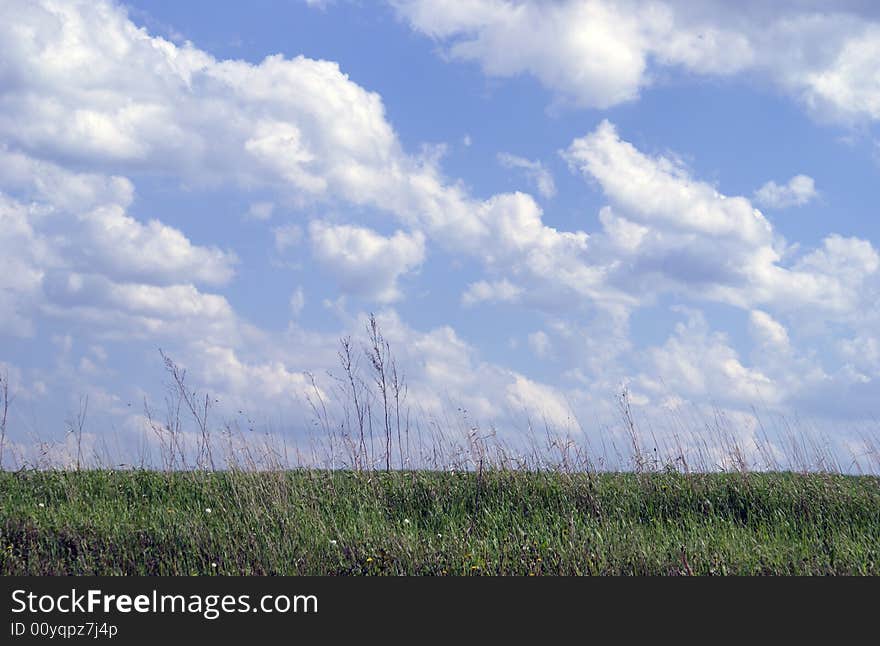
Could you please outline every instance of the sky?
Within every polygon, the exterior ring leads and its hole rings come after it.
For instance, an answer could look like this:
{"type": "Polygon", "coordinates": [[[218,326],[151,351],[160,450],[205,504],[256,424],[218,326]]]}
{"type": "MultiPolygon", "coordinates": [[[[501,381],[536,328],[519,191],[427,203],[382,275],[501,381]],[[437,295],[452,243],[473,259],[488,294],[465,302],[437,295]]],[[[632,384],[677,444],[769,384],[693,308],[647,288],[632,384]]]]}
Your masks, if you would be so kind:
{"type": "Polygon", "coordinates": [[[85,431],[89,450],[131,455],[153,441],[144,408],[162,409],[169,387],[160,349],[186,370],[188,384],[213,398],[212,422],[246,425],[296,445],[314,432],[313,395],[336,401],[339,338],[362,339],[373,312],[407,379],[407,404],[421,420],[446,420],[453,428],[488,428],[515,445],[535,425],[586,443],[623,437],[619,396],[625,390],[638,426],[661,438],[722,423],[749,452],[768,426],[797,441],[821,437],[848,468],[866,459],[865,439],[880,428],[880,232],[876,189],[880,177],[880,13],[872,2],[783,1],[772,3],[594,0],[425,0],[219,3],[206,1],[0,0],[0,371],[11,393],[5,466],[38,460],[70,461],[70,424],[88,397],[85,431]]]}

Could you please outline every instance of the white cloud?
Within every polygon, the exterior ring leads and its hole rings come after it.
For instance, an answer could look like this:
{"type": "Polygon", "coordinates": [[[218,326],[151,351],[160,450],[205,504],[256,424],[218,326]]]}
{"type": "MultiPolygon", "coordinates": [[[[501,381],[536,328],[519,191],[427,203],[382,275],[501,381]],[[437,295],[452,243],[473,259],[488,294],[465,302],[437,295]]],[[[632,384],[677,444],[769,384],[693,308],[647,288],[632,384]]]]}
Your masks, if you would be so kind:
{"type": "Polygon", "coordinates": [[[301,313],[306,303],[305,295],[302,286],[298,286],[291,295],[289,302],[290,312],[294,318],[298,317],[301,313]]]}
{"type": "Polygon", "coordinates": [[[420,233],[409,234],[399,230],[389,237],[385,237],[367,228],[347,225],[332,225],[316,220],[310,223],[309,232],[314,259],[326,270],[335,276],[344,291],[385,303],[398,300],[403,296],[397,283],[400,277],[418,268],[425,259],[425,237],[420,233]]]}
{"type": "MultiPolygon", "coordinates": [[[[406,403],[422,425],[443,419],[445,440],[468,444],[468,434],[477,426],[487,431],[492,427],[501,441],[516,440],[528,415],[538,424],[544,419],[557,431],[577,430],[567,393],[483,360],[478,350],[466,342],[450,326],[440,326],[422,332],[407,325],[393,309],[386,309],[376,315],[383,336],[389,342],[406,385],[406,403]],[[456,410],[461,417],[450,426],[449,410],[456,410]]],[[[338,338],[351,335],[356,341],[364,338],[368,317],[362,313],[350,318],[342,330],[320,334],[305,331],[294,323],[281,334],[258,332],[243,346],[198,341],[191,343],[177,360],[222,402],[233,402],[248,412],[268,406],[280,407],[295,425],[312,417],[304,396],[311,390],[310,383],[301,371],[308,370],[317,376],[321,395],[331,414],[339,414],[341,410],[333,379],[321,378],[325,371],[337,363],[338,338]]],[[[368,380],[369,364],[361,362],[360,376],[368,380]]]]}
{"type": "MultiPolygon", "coordinates": [[[[376,208],[397,218],[407,229],[424,234],[445,250],[479,259],[490,272],[509,277],[541,300],[561,300],[567,294],[596,295],[601,277],[584,264],[586,233],[562,232],[543,224],[541,210],[530,196],[520,193],[497,195],[481,201],[470,196],[461,184],[450,183],[441,175],[434,155],[406,155],[386,118],[381,98],[350,81],[335,62],[271,56],[256,65],[244,61],[218,60],[189,44],[178,46],[134,26],[121,9],[106,2],[73,2],[60,5],[45,1],[4,5],[16,20],[0,21],[0,36],[5,60],[4,73],[20,80],[4,95],[0,117],[0,135],[31,157],[62,157],[78,164],[169,173],[187,183],[235,183],[245,189],[273,189],[292,205],[326,200],[376,208]],[[28,29],[12,29],[13,22],[28,29]]],[[[382,299],[394,298],[392,289],[382,299]]]]}
{"type": "Polygon", "coordinates": [[[686,322],[677,324],[674,333],[663,346],[652,348],[647,355],[650,371],[641,376],[639,383],[641,387],[656,394],[671,394],[703,400],[708,396],[712,399],[739,405],[748,405],[754,402],[777,403],[782,396],[778,385],[759,370],[743,365],[724,334],[710,331],[705,319],[700,312],[690,312],[686,322]]]}
{"type": "Polygon", "coordinates": [[[233,348],[206,344],[197,344],[193,353],[198,359],[198,373],[206,382],[237,399],[246,397],[251,403],[276,401],[281,398],[303,396],[309,383],[303,372],[289,370],[282,361],[269,359],[262,362],[244,362],[233,348]]]}
{"type": "MultiPolygon", "coordinates": [[[[0,359],[0,378],[8,388],[12,416],[16,415],[14,401],[19,400],[33,401],[47,395],[47,388],[45,383],[28,375],[26,371],[16,365],[0,359]]],[[[14,421],[8,418],[9,426],[14,425],[14,421]]]]}
{"type": "Polygon", "coordinates": [[[609,265],[608,282],[649,298],[665,291],[684,290],[692,295],[750,309],[761,304],[784,310],[808,309],[821,316],[847,317],[868,303],[859,287],[877,272],[877,253],[869,241],[831,235],[824,240],[821,248],[807,252],[793,263],[783,264],[791,249],[760,211],[745,198],[726,196],[714,187],[693,177],[680,163],[665,157],[650,157],[620,138],[614,126],[604,120],[592,134],[576,139],[563,155],[573,169],[599,184],[613,206],[599,215],[606,235],[593,237],[593,251],[609,265]]]}
{"type": "Polygon", "coordinates": [[[755,201],[766,208],[783,209],[795,206],[802,206],[810,202],[818,196],[813,178],[805,175],[796,175],[785,184],[781,186],[770,180],[755,192],[755,201]]]}
{"type": "Polygon", "coordinates": [[[866,372],[872,379],[880,378],[880,337],[867,333],[848,339],[844,339],[839,342],[839,349],[844,358],[857,369],[866,372]]]}
{"type": "MultiPolygon", "coordinates": [[[[125,213],[135,197],[131,181],[123,177],[71,172],[53,163],[33,159],[25,155],[0,149],[0,185],[31,201],[31,223],[40,229],[32,235],[40,235],[69,264],[122,279],[164,283],[191,281],[214,285],[225,284],[232,278],[237,258],[234,253],[211,247],[196,246],[179,230],[153,219],[144,224],[125,213]]],[[[18,249],[14,255],[25,253],[25,249],[18,249]]]]}
{"type": "Polygon", "coordinates": [[[876,273],[880,265],[880,255],[869,241],[853,237],[844,237],[836,234],[832,234],[824,239],[822,248],[817,249],[809,253],[800,260],[799,266],[804,269],[827,275],[839,275],[849,284],[855,288],[868,275],[876,273]]]}
{"type": "MultiPolygon", "coordinates": [[[[481,359],[479,351],[465,341],[450,326],[442,326],[422,333],[405,325],[394,311],[386,311],[377,316],[383,332],[405,368],[411,400],[430,415],[447,415],[451,404],[466,414],[469,428],[477,425],[483,428],[494,425],[501,441],[515,440],[525,429],[521,427],[526,417],[531,417],[537,425],[545,419],[554,431],[576,431],[578,427],[566,392],[547,384],[532,380],[519,373],[498,366],[481,359]]],[[[365,321],[362,316],[359,321],[362,330],[365,321]]]]}
{"type": "MultiPolygon", "coordinates": [[[[553,352],[575,389],[555,388],[488,362],[453,329],[442,325],[424,332],[410,329],[392,312],[383,313],[383,330],[404,353],[414,399],[438,412],[452,399],[487,421],[503,417],[506,408],[529,408],[564,428],[571,423],[570,405],[591,413],[600,397],[636,373],[640,402],[670,401],[677,391],[703,401],[717,396],[742,407],[759,396],[773,405],[810,394],[855,392],[866,403],[877,373],[872,351],[880,318],[880,260],[870,241],[831,235],[815,250],[790,247],[746,197],[725,195],[673,158],[648,155],[623,139],[606,121],[563,153],[570,165],[601,189],[609,202],[599,213],[599,231],[564,231],[547,225],[538,202],[523,192],[476,198],[462,182],[443,177],[437,147],[408,155],[387,120],[381,98],[352,82],[334,62],[271,56],[257,64],[217,59],[190,44],[175,45],[134,26],[119,7],[103,2],[43,2],[4,3],[0,16],[0,118],[0,249],[8,270],[0,274],[0,328],[5,334],[33,335],[35,318],[44,314],[70,324],[73,333],[105,340],[173,340],[176,350],[212,385],[265,404],[282,400],[304,384],[300,369],[321,373],[334,362],[337,334],[304,331],[294,319],[284,332],[265,332],[238,317],[226,297],[201,291],[233,280],[236,257],[229,251],[195,244],[180,230],[156,220],[141,222],[129,214],[135,191],[130,180],[106,172],[166,173],[184,185],[227,185],[274,201],[251,203],[249,217],[268,221],[276,205],[394,217],[400,230],[388,235],[363,226],[314,220],[307,231],[313,258],[347,293],[387,304],[403,297],[403,278],[421,268],[429,241],[456,259],[469,258],[484,271],[462,294],[462,304],[515,303],[550,313],[542,331],[528,337],[535,353],[553,352]],[[749,328],[761,352],[747,359],[695,314],[659,347],[636,349],[628,335],[629,315],[640,306],[660,304],[668,297],[722,302],[747,311],[749,328]],[[790,347],[809,324],[845,327],[848,341],[833,348],[846,365],[824,370],[819,359],[790,347]]],[[[697,7],[685,18],[677,5],[656,3],[634,13],[622,2],[559,2],[539,13],[532,4],[479,0],[468,3],[408,3],[402,10],[418,27],[450,44],[450,55],[479,62],[491,75],[533,74],[569,104],[608,105],[635,98],[664,65],[713,76],[761,69],[816,110],[853,116],[874,114],[872,82],[862,52],[871,53],[871,35],[857,19],[820,15],[767,28],[801,53],[787,64],[769,56],[764,35],[741,21],[714,27],[715,8],[697,7]],[[818,33],[830,36],[812,61],[801,56],[818,33]]],[[[502,162],[532,173],[540,191],[549,195],[552,179],[540,163],[508,156],[502,162]]],[[[304,232],[293,224],[273,230],[280,251],[298,243],[304,232]]],[[[348,331],[362,329],[363,318],[352,321],[342,296],[335,309],[348,331]]],[[[299,287],[287,303],[295,320],[306,301],[299,287]]],[[[806,194],[789,182],[779,193],[806,194]]]]}
{"type": "Polygon", "coordinates": [[[174,285],[166,287],[133,283],[115,283],[102,276],[66,272],[48,274],[45,286],[46,292],[52,302],[68,308],[89,307],[119,311],[156,320],[200,318],[231,318],[232,312],[227,300],[221,296],[201,293],[193,285],[174,285]]]}
{"type": "Polygon", "coordinates": [[[865,5],[837,3],[788,3],[772,9],[757,2],[746,9],[721,2],[695,3],[673,0],[644,3],[610,0],[564,0],[550,4],[532,0],[471,0],[467,2],[435,2],[427,0],[388,0],[412,28],[443,43],[451,59],[477,62],[488,76],[507,77],[529,73],[554,93],[557,102],[583,107],[606,108],[638,98],[639,94],[667,69],[720,77],[746,73],[768,79],[819,114],[843,121],[880,118],[880,84],[874,64],[880,54],[880,25],[869,11],[864,17],[865,5]]]}
{"type": "Polygon", "coordinates": [[[556,195],[556,187],[552,174],[545,168],[541,162],[529,160],[524,158],[507,153],[499,153],[497,157],[501,165],[506,168],[519,169],[524,171],[528,179],[534,184],[538,191],[543,197],[549,199],[556,195]]]}
{"type": "Polygon", "coordinates": [[[98,173],[72,172],[55,163],[40,160],[10,149],[4,145],[0,147],[0,184],[5,190],[21,192],[33,200],[50,204],[53,208],[72,213],[83,213],[101,205],[114,204],[126,207],[134,201],[134,186],[127,178],[115,175],[110,176],[98,173]]]}
{"type": "Polygon", "coordinates": [[[880,81],[876,73],[876,62],[880,56],[880,26],[876,23],[850,25],[852,31],[844,37],[839,37],[831,60],[815,67],[808,67],[799,72],[796,82],[803,87],[803,92],[809,105],[840,119],[848,120],[864,118],[872,120],[880,119],[880,81]]]}
{"type": "MultiPolygon", "coordinates": [[[[851,418],[871,411],[866,392],[875,387],[870,366],[849,361],[853,369],[833,364],[834,347],[827,347],[831,326],[849,330],[858,338],[869,338],[880,317],[876,304],[880,290],[880,255],[870,241],[831,234],[815,249],[791,248],[745,197],[727,197],[712,186],[694,178],[681,163],[667,158],[648,156],[621,139],[607,121],[588,136],[576,140],[563,154],[574,169],[598,184],[612,204],[599,212],[603,231],[591,236],[590,256],[597,265],[606,267],[606,289],[618,288],[638,297],[642,305],[658,302],[665,294],[718,301],[749,311],[748,325],[757,347],[747,364],[724,334],[710,332],[703,316],[691,316],[664,345],[641,351],[650,359],[639,376],[638,387],[657,401],[657,397],[683,396],[693,401],[718,400],[735,407],[756,403],[774,407],[791,406],[815,414],[838,416],[852,402],[851,418]],[[795,327],[801,337],[824,349],[822,354],[797,347],[782,320],[795,327]]],[[[576,378],[583,368],[575,364],[569,373],[576,378]]],[[[560,357],[576,356],[567,347],[560,357]]],[[[567,338],[564,328],[559,328],[560,338],[567,338]]]]}
{"type": "Polygon", "coordinates": [[[754,338],[762,345],[770,349],[788,351],[790,344],[788,332],[784,326],[767,313],[760,310],[751,310],[749,317],[750,330],[754,338]]]}
{"type": "Polygon", "coordinates": [[[274,202],[260,202],[252,203],[249,207],[245,217],[252,220],[265,221],[271,218],[275,208],[274,202]]]}
{"type": "Polygon", "coordinates": [[[87,251],[89,257],[80,263],[92,270],[98,270],[121,279],[138,279],[166,284],[183,281],[190,281],[214,285],[226,284],[232,277],[237,259],[235,254],[217,249],[195,246],[181,231],[152,219],[145,225],[125,214],[121,206],[109,205],[79,216],[81,227],[77,237],[67,241],[69,246],[87,251]]]}
{"type": "Polygon", "coordinates": [[[812,297],[816,306],[848,318],[864,316],[875,304],[879,286],[877,280],[880,267],[880,255],[870,242],[862,239],[831,234],[824,239],[821,247],[807,253],[793,266],[801,280],[795,286],[808,290],[808,295],[812,297]]]}
{"type": "Polygon", "coordinates": [[[397,2],[396,6],[415,28],[435,38],[452,40],[448,50],[452,58],[477,61],[488,75],[507,77],[526,72],[535,76],[567,100],[582,106],[604,108],[637,97],[646,65],[643,53],[637,50],[642,37],[636,20],[607,3],[557,4],[541,7],[525,3],[519,4],[487,0],[467,3],[397,2]]]}
{"type": "Polygon", "coordinates": [[[724,196],[711,186],[703,182],[693,180],[679,163],[664,157],[650,158],[620,138],[615,127],[605,119],[591,135],[574,140],[563,155],[572,167],[594,177],[601,185],[606,194],[618,204],[626,208],[628,214],[638,216],[643,224],[659,223],[673,230],[742,240],[745,244],[761,244],[771,240],[772,228],[763,215],[744,198],[724,196]]]}
{"type": "Polygon", "coordinates": [[[624,254],[633,254],[638,252],[642,244],[651,232],[650,228],[631,221],[622,216],[618,216],[611,207],[605,206],[600,209],[599,218],[603,231],[611,245],[624,254]]]}
{"type": "Polygon", "coordinates": [[[38,236],[32,225],[34,218],[31,208],[10,199],[0,193],[0,253],[4,257],[5,270],[0,273],[0,304],[4,313],[0,320],[0,331],[18,337],[32,336],[34,330],[29,311],[31,304],[38,294],[43,275],[43,267],[53,259],[53,252],[49,244],[38,236]]]}
{"type": "Polygon", "coordinates": [[[529,346],[537,357],[544,358],[551,356],[552,352],[552,344],[548,335],[544,331],[540,330],[528,335],[528,342],[529,346]]]}
{"type": "Polygon", "coordinates": [[[523,73],[531,74],[556,93],[560,101],[582,107],[606,108],[637,98],[641,89],[650,82],[649,59],[653,57],[665,65],[680,66],[700,73],[731,74],[750,64],[754,55],[748,39],[733,31],[705,24],[689,25],[684,23],[668,5],[656,2],[635,7],[627,3],[604,1],[569,1],[550,4],[496,0],[478,0],[465,3],[398,0],[391,2],[416,30],[448,43],[448,54],[456,59],[477,61],[488,75],[507,77],[523,73]]]}
{"type": "Polygon", "coordinates": [[[284,252],[288,249],[299,245],[303,237],[303,232],[301,226],[294,224],[288,224],[273,228],[274,241],[276,250],[280,252],[284,252]]]}
{"type": "Polygon", "coordinates": [[[231,317],[231,312],[222,297],[202,294],[193,284],[224,285],[232,278],[237,258],[232,252],[194,245],[181,231],[153,219],[144,224],[125,213],[133,198],[133,186],[124,178],[71,172],[49,162],[35,160],[21,154],[0,151],[0,186],[15,191],[16,198],[0,194],[0,250],[9,269],[0,279],[0,299],[6,307],[3,329],[20,337],[33,333],[32,319],[41,313],[85,316],[101,329],[132,323],[141,332],[163,328],[163,321],[180,319],[183,315],[198,318],[231,317]],[[116,312],[102,319],[101,310],[116,312]]]}
{"type": "Polygon", "coordinates": [[[506,279],[495,282],[479,281],[470,285],[462,295],[462,304],[469,306],[482,302],[516,302],[521,296],[523,290],[506,279]]]}
{"type": "Polygon", "coordinates": [[[533,424],[546,422],[549,428],[554,432],[579,430],[578,422],[574,413],[568,403],[555,389],[533,381],[521,375],[513,375],[513,381],[508,385],[506,390],[508,403],[515,412],[523,411],[528,417],[537,416],[533,424]]]}
{"type": "Polygon", "coordinates": [[[18,79],[3,92],[0,133],[8,143],[35,157],[65,158],[95,164],[113,164],[115,168],[148,168],[192,182],[234,181],[245,187],[267,186],[284,187],[300,200],[322,196],[331,188],[345,194],[359,191],[364,174],[378,168],[386,170],[402,156],[392,129],[386,122],[380,98],[349,81],[335,62],[270,56],[256,66],[242,61],[219,61],[190,44],[178,46],[133,25],[122,8],[108,2],[4,2],[0,33],[4,77],[18,79]]]}

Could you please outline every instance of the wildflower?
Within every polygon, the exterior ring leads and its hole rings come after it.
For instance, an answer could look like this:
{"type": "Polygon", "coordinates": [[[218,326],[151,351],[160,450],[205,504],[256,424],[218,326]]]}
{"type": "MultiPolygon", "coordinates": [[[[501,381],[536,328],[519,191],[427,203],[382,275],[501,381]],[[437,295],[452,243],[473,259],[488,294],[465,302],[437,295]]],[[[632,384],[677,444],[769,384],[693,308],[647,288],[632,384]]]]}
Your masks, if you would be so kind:
{"type": "Polygon", "coordinates": [[[217,567],[217,563],[216,562],[212,562],[211,565],[212,568],[216,568],[217,567]]]}
{"type": "Polygon", "coordinates": [[[337,544],[337,540],[332,540],[331,538],[330,543],[332,546],[336,546],[337,544]]]}
{"type": "Polygon", "coordinates": [[[208,507],[204,509],[204,512],[210,514],[212,512],[212,508],[208,507]]]}
{"type": "Polygon", "coordinates": [[[41,502],[37,504],[39,508],[44,508],[45,506],[45,504],[41,502]]]}
{"type": "Polygon", "coordinates": [[[373,562],[374,559],[372,557],[368,557],[366,560],[367,563],[369,563],[373,562]]]}
{"type": "Polygon", "coordinates": [[[437,536],[438,539],[442,539],[443,536],[442,533],[438,533],[437,536]]]}
{"type": "Polygon", "coordinates": [[[407,518],[406,517],[403,521],[404,524],[410,524],[410,520],[407,518]]]}

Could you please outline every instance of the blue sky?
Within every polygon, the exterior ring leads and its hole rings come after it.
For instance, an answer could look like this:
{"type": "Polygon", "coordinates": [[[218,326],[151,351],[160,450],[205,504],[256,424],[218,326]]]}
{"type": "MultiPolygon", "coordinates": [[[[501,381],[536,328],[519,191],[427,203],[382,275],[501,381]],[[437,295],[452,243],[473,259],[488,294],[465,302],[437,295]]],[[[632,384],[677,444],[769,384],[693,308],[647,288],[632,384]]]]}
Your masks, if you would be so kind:
{"type": "Polygon", "coordinates": [[[880,17],[868,2],[699,3],[596,0],[425,2],[65,2],[12,0],[0,8],[0,247],[7,269],[0,283],[0,365],[14,395],[8,431],[16,460],[33,460],[42,442],[59,462],[70,456],[65,424],[87,394],[89,446],[116,445],[123,455],[146,441],[143,401],[161,408],[165,391],[160,346],[187,370],[192,385],[215,395],[217,424],[241,411],[287,442],[302,441],[310,424],[307,371],[331,397],[338,338],[362,334],[368,313],[375,312],[408,375],[410,405],[428,419],[466,408],[470,420],[516,443],[526,418],[543,419],[556,431],[596,442],[622,432],[615,396],[626,386],[640,424],[662,435],[681,431],[682,420],[730,418],[730,432],[750,448],[764,422],[826,437],[844,461],[864,455],[863,436],[877,433],[880,406],[880,266],[876,187],[880,168],[880,17]]]}

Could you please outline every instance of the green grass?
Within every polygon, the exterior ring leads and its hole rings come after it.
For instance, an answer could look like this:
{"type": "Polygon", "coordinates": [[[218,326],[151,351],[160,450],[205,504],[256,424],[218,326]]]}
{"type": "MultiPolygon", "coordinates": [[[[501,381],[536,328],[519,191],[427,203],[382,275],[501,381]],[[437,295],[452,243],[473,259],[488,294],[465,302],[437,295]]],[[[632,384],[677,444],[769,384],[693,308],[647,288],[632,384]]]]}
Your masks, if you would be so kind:
{"type": "Polygon", "coordinates": [[[163,575],[258,574],[502,574],[525,575],[568,574],[803,574],[880,574],[880,478],[830,474],[752,473],[682,475],[678,473],[625,474],[489,471],[479,477],[473,473],[288,471],[284,472],[213,472],[97,471],[0,472],[0,574],[159,574],[163,575]]]}

